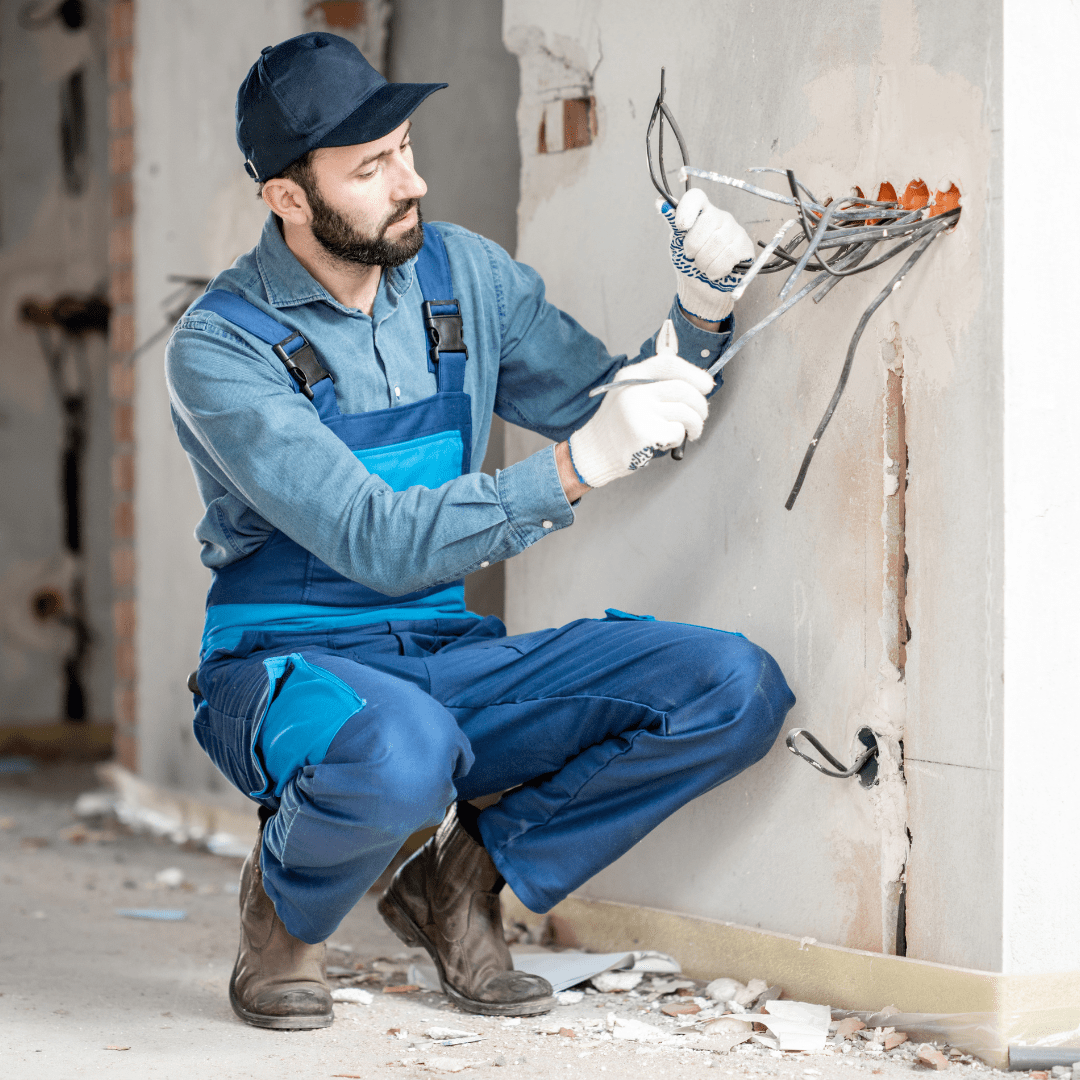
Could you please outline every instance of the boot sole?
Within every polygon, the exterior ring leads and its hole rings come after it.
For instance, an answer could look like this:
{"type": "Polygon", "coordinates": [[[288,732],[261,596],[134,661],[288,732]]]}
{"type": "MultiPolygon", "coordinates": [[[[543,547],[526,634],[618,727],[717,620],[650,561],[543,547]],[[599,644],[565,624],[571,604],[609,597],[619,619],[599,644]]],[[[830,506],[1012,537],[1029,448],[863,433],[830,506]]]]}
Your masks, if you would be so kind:
{"type": "Polygon", "coordinates": [[[377,910],[391,929],[407,946],[423,948],[432,959],[439,977],[442,990],[458,1008],[469,1013],[489,1015],[530,1016],[548,1012],[555,1006],[555,1000],[553,996],[517,1003],[490,1003],[468,998],[457,990],[446,980],[442,963],[434,946],[407,912],[387,890],[377,903],[377,910]]]}
{"type": "Polygon", "coordinates": [[[290,1017],[255,1013],[248,1010],[241,1005],[235,990],[235,975],[230,979],[229,990],[230,1004],[235,1014],[246,1023],[257,1028],[280,1030],[309,1030],[327,1027],[333,1023],[334,1017],[332,1010],[328,1013],[308,1016],[290,1017]]]}

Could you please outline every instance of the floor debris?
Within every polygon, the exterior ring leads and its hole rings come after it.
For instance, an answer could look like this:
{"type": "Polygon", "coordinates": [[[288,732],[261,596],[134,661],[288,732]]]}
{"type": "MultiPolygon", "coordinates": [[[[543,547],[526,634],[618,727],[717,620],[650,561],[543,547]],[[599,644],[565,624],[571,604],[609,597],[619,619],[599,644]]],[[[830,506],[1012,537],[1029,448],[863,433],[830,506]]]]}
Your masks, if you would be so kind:
{"type": "Polygon", "coordinates": [[[598,989],[594,979],[602,976],[606,981],[602,984],[618,991],[632,991],[641,981],[645,974],[679,974],[681,969],[677,961],[669,955],[653,951],[635,951],[619,953],[597,954],[574,951],[540,953],[515,953],[515,966],[518,970],[545,977],[557,993],[593,979],[593,989],[606,993],[611,991],[598,989]]]}
{"type": "Polygon", "coordinates": [[[364,1005],[371,1005],[374,1000],[374,995],[365,990],[357,988],[339,988],[333,990],[331,994],[333,1001],[344,1003],[364,1005]]]}
{"type": "MultiPolygon", "coordinates": [[[[506,1076],[507,1080],[548,1080],[556,1076],[605,1080],[704,1080],[705,1075],[748,1080],[900,1080],[939,1069],[937,1064],[916,1064],[917,1052],[929,1048],[962,1080],[1009,1080],[937,1035],[908,1034],[897,1025],[909,1022],[895,1009],[855,1014],[789,1000],[762,979],[697,979],[682,974],[673,960],[635,950],[598,956],[574,950],[544,952],[534,944],[511,947],[519,967],[538,954],[553,965],[584,964],[550,1013],[536,1017],[493,1017],[460,1013],[439,990],[438,978],[424,950],[404,948],[377,916],[374,896],[364,897],[328,944],[327,966],[337,1017],[331,1028],[301,1033],[269,1033],[242,1025],[228,1007],[228,984],[236,946],[236,885],[241,865],[118,826],[113,843],[60,842],[74,823],[96,831],[94,817],[72,818],[72,803],[89,782],[61,797],[50,770],[0,780],[0,816],[14,823],[0,832],[0,906],[5,912],[5,963],[0,966],[0,1030],[10,1037],[0,1048],[4,1080],[88,1074],[87,1060],[103,1053],[102,1032],[112,1032],[115,1046],[134,1048],[106,1058],[110,1080],[141,1080],[164,1069],[169,1076],[203,1076],[208,1056],[220,1063],[215,1076],[506,1076]],[[144,927],[117,917],[117,910],[156,920],[171,908],[149,906],[155,901],[183,894],[187,919],[144,927]],[[815,1051],[781,1049],[781,1021],[810,1025],[823,1046],[815,1051]],[[592,980],[611,970],[638,975],[633,988],[602,993],[592,980]],[[181,871],[178,886],[157,880],[163,868],[181,871]],[[23,836],[43,839],[41,847],[21,847],[23,836]]],[[[1047,1061],[1041,1080],[1080,1080],[1068,1066],[1052,1071],[1047,1061]]]]}
{"type": "Polygon", "coordinates": [[[184,921],[187,917],[187,911],[182,909],[137,908],[117,908],[115,914],[124,918],[157,921],[184,921]]]}
{"type": "Polygon", "coordinates": [[[179,888],[184,882],[184,875],[182,870],[176,867],[169,867],[158,872],[155,876],[155,882],[160,885],[172,889],[179,888]]]}
{"type": "Polygon", "coordinates": [[[591,985],[601,993],[622,992],[627,992],[636,988],[642,981],[644,977],[642,973],[633,971],[609,971],[591,978],[591,985]]]}
{"type": "Polygon", "coordinates": [[[950,1063],[947,1057],[937,1048],[931,1044],[922,1044],[917,1048],[915,1060],[917,1064],[940,1071],[948,1068],[950,1063]]]}
{"type": "Polygon", "coordinates": [[[477,1033],[457,1028],[436,1026],[427,1029],[424,1033],[427,1038],[434,1041],[443,1046],[454,1046],[482,1041],[483,1037],[477,1033]]]}

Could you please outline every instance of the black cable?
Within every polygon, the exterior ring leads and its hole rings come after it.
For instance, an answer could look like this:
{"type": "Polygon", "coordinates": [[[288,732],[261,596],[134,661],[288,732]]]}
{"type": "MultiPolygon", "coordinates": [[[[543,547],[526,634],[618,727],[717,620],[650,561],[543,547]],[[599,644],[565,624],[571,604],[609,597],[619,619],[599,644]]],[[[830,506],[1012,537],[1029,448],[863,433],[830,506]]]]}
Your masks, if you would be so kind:
{"type": "Polygon", "coordinates": [[[865,311],[851,340],[838,383],[831,400],[806,451],[799,473],[785,505],[786,509],[791,510],[800,491],[817,446],[833,415],[846,386],[857,347],[867,324],[874,313],[888,297],[906,274],[914,265],[931,244],[945,229],[944,225],[923,239],[919,246],[865,311]]]}
{"type": "MultiPolygon", "coordinates": [[[[664,162],[663,143],[664,121],[668,123],[678,143],[684,168],[689,164],[689,157],[685,142],[678,124],[664,100],[666,87],[665,78],[665,70],[662,66],[660,91],[653,108],[647,128],[646,137],[646,151],[651,182],[660,195],[671,207],[676,207],[679,201],[672,192],[668,183],[664,162]],[[651,140],[654,124],[657,128],[659,178],[654,167],[651,140]]],[[[733,272],[744,272],[750,268],[752,261],[744,261],[733,267],[733,272]]],[[[685,186],[684,193],[690,191],[690,182],[688,176],[684,181],[685,186]]]]}

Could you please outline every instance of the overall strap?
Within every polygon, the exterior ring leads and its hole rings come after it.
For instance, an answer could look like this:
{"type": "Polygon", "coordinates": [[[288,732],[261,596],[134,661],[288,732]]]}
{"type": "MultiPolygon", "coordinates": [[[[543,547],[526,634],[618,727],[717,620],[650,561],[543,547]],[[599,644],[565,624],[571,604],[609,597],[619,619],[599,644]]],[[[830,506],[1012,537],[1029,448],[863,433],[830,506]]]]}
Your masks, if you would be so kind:
{"type": "Polygon", "coordinates": [[[437,374],[440,392],[462,392],[464,385],[465,369],[468,355],[463,336],[463,326],[459,302],[454,298],[448,258],[443,240],[437,229],[426,223],[424,227],[424,243],[418,255],[415,270],[423,298],[423,314],[429,345],[429,370],[437,374]]]}
{"type": "Polygon", "coordinates": [[[320,407],[334,403],[332,379],[320,363],[310,345],[299,332],[291,330],[242,297],[226,290],[216,289],[203,294],[190,310],[204,309],[211,311],[270,345],[304,395],[320,407]],[[329,380],[318,392],[320,401],[316,402],[316,385],[329,380]],[[329,399],[324,401],[328,387],[329,399]]]}

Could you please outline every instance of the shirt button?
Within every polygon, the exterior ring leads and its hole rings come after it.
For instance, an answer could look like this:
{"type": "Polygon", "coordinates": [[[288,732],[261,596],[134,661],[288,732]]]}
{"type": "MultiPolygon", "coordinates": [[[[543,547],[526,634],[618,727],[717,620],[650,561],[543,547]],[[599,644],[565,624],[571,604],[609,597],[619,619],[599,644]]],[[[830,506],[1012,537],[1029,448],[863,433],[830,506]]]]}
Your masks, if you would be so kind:
{"type": "Polygon", "coordinates": [[[400,387],[396,386],[394,388],[394,393],[396,398],[400,398],[401,394],[400,387]]]}
{"type": "Polygon", "coordinates": [[[485,568],[489,567],[490,563],[490,562],[486,560],[481,562],[480,566],[482,567],[480,568],[485,568]]]}
{"type": "Polygon", "coordinates": [[[553,522],[550,520],[545,520],[541,522],[543,529],[551,529],[553,526],[553,522]]]}
{"type": "Polygon", "coordinates": [[[702,349],[700,354],[702,358],[707,358],[711,356],[711,351],[707,349],[702,349]]]}

